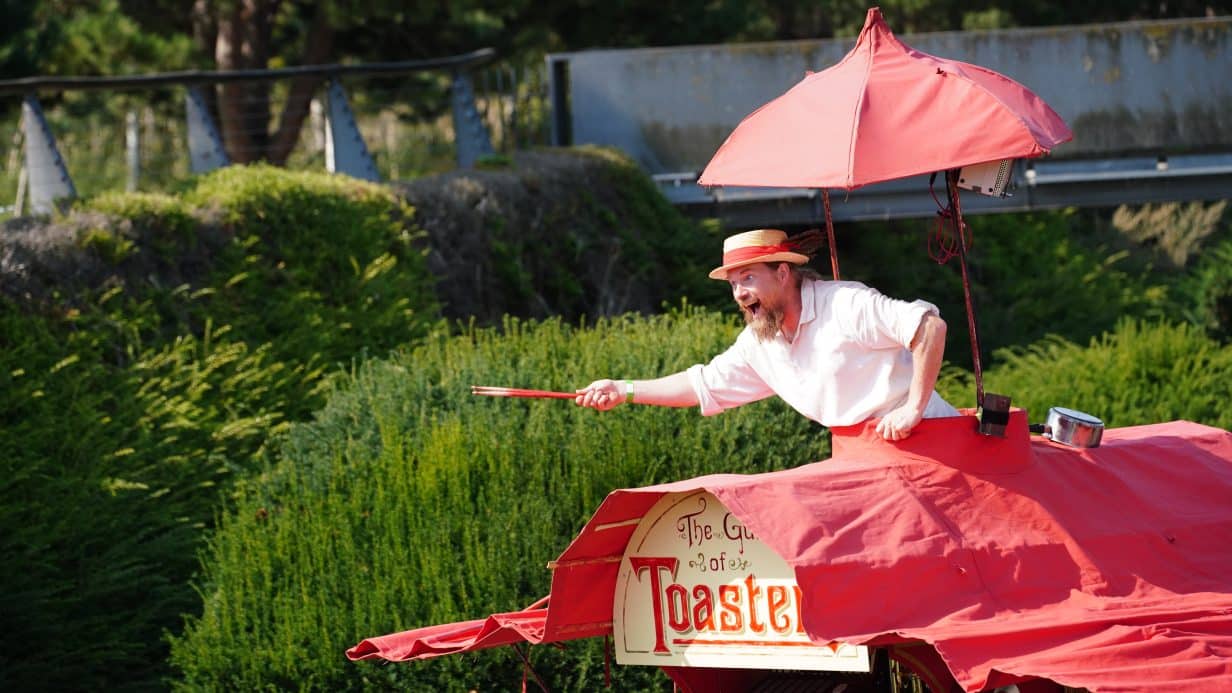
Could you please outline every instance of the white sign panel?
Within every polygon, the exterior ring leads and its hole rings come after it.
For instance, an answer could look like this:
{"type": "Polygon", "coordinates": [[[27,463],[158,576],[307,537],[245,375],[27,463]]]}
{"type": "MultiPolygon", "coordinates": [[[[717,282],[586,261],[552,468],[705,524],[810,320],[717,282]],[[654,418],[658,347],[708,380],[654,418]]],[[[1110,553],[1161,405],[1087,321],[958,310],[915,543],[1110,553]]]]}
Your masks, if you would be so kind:
{"type": "Polygon", "coordinates": [[[787,563],[764,544],[708,492],[667,494],[644,516],[626,548],[617,581],[613,619],[617,662],[624,664],[667,666],[851,671],[869,672],[869,656],[867,647],[836,643],[821,646],[810,641],[801,624],[802,594],[787,563]]]}

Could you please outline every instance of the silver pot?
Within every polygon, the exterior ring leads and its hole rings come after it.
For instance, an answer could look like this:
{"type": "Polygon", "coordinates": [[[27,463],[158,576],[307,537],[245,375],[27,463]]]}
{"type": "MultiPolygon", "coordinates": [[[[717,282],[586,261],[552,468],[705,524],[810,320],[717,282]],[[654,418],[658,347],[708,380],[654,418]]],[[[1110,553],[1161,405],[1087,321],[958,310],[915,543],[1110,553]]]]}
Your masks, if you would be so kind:
{"type": "Polygon", "coordinates": [[[1052,407],[1049,411],[1045,428],[1045,435],[1050,435],[1053,441],[1074,447],[1085,448],[1093,448],[1099,446],[1104,428],[1103,422],[1099,419],[1083,412],[1061,407],[1052,407]]]}

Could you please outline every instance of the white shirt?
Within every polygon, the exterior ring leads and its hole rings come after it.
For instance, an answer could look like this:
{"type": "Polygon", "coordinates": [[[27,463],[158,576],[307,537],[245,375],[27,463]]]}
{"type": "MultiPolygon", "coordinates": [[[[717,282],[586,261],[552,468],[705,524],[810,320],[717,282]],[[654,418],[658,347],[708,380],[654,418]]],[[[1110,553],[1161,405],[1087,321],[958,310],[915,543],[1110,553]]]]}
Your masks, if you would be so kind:
{"type": "MultiPolygon", "coordinates": [[[[771,341],[761,342],[748,326],[743,330],[732,347],[705,365],[697,364],[686,371],[705,416],[777,394],[801,414],[828,427],[857,424],[870,418],[880,418],[906,402],[913,372],[910,344],[925,314],[940,314],[935,305],[921,300],[908,302],[892,299],[858,282],[803,280],[801,287],[801,312],[796,337],[790,344],[780,331],[771,341]]],[[[958,412],[933,391],[923,417],[958,416],[958,412]]]]}

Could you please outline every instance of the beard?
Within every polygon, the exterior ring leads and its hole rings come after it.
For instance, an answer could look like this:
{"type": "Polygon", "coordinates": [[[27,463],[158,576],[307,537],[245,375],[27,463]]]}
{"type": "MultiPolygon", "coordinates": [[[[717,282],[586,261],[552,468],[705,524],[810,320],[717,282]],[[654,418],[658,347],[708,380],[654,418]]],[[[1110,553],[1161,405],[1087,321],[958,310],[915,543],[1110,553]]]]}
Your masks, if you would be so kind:
{"type": "Polygon", "coordinates": [[[784,319],[784,312],[781,306],[762,301],[756,313],[744,306],[740,307],[746,323],[753,331],[759,342],[765,342],[773,340],[780,330],[784,319]]]}

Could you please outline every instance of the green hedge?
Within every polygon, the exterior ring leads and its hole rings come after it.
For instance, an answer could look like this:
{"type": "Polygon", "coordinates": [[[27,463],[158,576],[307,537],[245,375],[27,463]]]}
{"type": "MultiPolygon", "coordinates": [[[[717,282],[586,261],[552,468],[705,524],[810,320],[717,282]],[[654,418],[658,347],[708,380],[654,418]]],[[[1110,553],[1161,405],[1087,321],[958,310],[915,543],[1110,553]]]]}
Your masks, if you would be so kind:
{"type": "MultiPolygon", "coordinates": [[[[1168,291],[1177,278],[1156,271],[1151,264],[1119,243],[1119,238],[1099,231],[1095,215],[1071,209],[1054,212],[986,215],[968,217],[973,239],[969,260],[972,288],[985,367],[990,365],[989,357],[1003,347],[1028,345],[1052,333],[1081,343],[1112,328],[1122,316],[1156,319],[1175,312],[1173,292],[1168,291]]],[[[843,278],[858,279],[892,296],[908,299],[923,298],[937,304],[949,325],[946,354],[948,360],[969,369],[973,366],[957,257],[942,267],[929,258],[929,235],[935,230],[936,220],[909,220],[866,224],[837,230],[843,278]]]]}
{"type": "MultiPolygon", "coordinates": [[[[408,690],[497,690],[513,688],[521,672],[513,653],[505,650],[395,667],[345,661],[343,651],[363,638],[419,626],[519,609],[548,593],[550,576],[544,565],[559,554],[610,490],[718,472],[754,472],[793,466],[829,455],[823,430],[774,400],[706,419],[695,411],[624,406],[606,414],[579,408],[569,402],[475,398],[468,393],[471,383],[573,390],[600,376],[646,377],[667,374],[713,355],[730,343],[737,331],[732,319],[690,309],[648,319],[625,317],[578,330],[556,321],[537,323],[507,322],[501,332],[479,329],[452,337],[440,336],[389,361],[363,365],[312,423],[294,426],[277,466],[261,480],[247,485],[233,512],[227,513],[205,559],[204,610],[173,643],[173,660],[183,673],[182,688],[237,690],[284,687],[320,690],[363,690],[396,685],[408,690]]],[[[561,690],[597,690],[604,681],[599,643],[575,643],[562,650],[536,648],[536,668],[561,690]]],[[[641,668],[617,667],[618,691],[643,686],[657,674],[641,668]]]]}
{"type": "Polygon", "coordinates": [[[0,686],[9,690],[155,688],[166,673],[164,633],[197,605],[190,583],[204,527],[212,523],[220,495],[235,479],[261,469],[268,441],[321,406],[323,382],[366,351],[379,354],[426,334],[435,317],[435,301],[403,202],[382,187],[338,177],[257,167],[227,169],[205,177],[182,195],[119,195],[88,201],[68,216],[4,237],[7,244],[46,251],[28,258],[29,274],[6,278],[8,288],[25,281],[27,301],[0,298],[0,417],[0,614],[0,686]]]}
{"type": "Polygon", "coordinates": [[[1210,335],[1226,343],[1232,340],[1232,239],[1227,239],[1204,250],[1193,271],[1180,282],[1180,291],[1187,299],[1182,305],[1182,316],[1195,324],[1204,327],[1210,335]]]}
{"type": "MultiPolygon", "coordinates": [[[[498,690],[513,687],[521,674],[518,660],[506,649],[396,666],[346,662],[341,652],[364,637],[521,608],[550,589],[545,563],[560,553],[608,491],[714,472],[756,472],[791,466],[827,455],[823,432],[774,399],[708,419],[691,410],[626,407],[602,414],[561,402],[478,399],[467,394],[470,383],[573,389],[598,376],[645,376],[667,373],[706,358],[730,342],[737,328],[719,315],[688,310],[650,319],[624,318],[577,330],[562,324],[507,322],[502,333],[474,329],[456,337],[436,336],[420,347],[385,362],[369,362],[335,392],[314,423],[295,425],[270,473],[245,486],[232,512],[227,513],[204,561],[203,616],[193,618],[172,647],[182,689],[296,688],[306,690],[498,690]]],[[[1184,418],[1226,427],[1232,422],[1223,405],[1232,395],[1232,350],[1210,340],[1194,327],[1126,322],[1084,348],[1054,337],[1010,354],[988,374],[988,388],[1011,394],[1040,420],[1049,405],[1077,406],[1117,426],[1184,418]]],[[[597,690],[603,682],[601,642],[534,649],[535,667],[555,689],[597,690]]],[[[657,675],[640,667],[616,667],[618,691],[654,687],[657,675]]],[[[958,401],[970,390],[969,375],[951,369],[942,387],[958,401]]]]}
{"type": "MultiPolygon", "coordinates": [[[[1002,350],[997,355],[998,364],[985,373],[985,390],[1010,395],[1015,406],[1027,408],[1032,421],[1043,422],[1050,407],[1059,406],[1081,410],[1101,418],[1111,428],[1183,419],[1232,430],[1232,414],[1227,403],[1232,400],[1232,347],[1209,338],[1201,328],[1188,324],[1153,323],[1125,318],[1111,331],[1090,340],[1086,347],[1054,335],[1029,346],[1002,350]]],[[[972,374],[955,369],[946,371],[939,389],[953,402],[968,404],[975,400],[972,374]]]]}
{"type": "Polygon", "coordinates": [[[670,204],[635,161],[612,149],[595,147],[520,151],[496,167],[457,171],[395,186],[416,209],[416,222],[429,233],[429,260],[446,317],[495,326],[508,314],[537,319],[560,318],[571,321],[634,312],[655,313],[687,296],[693,306],[731,300],[724,284],[706,277],[721,255],[722,236],[711,226],[688,220],[670,204]]]}

